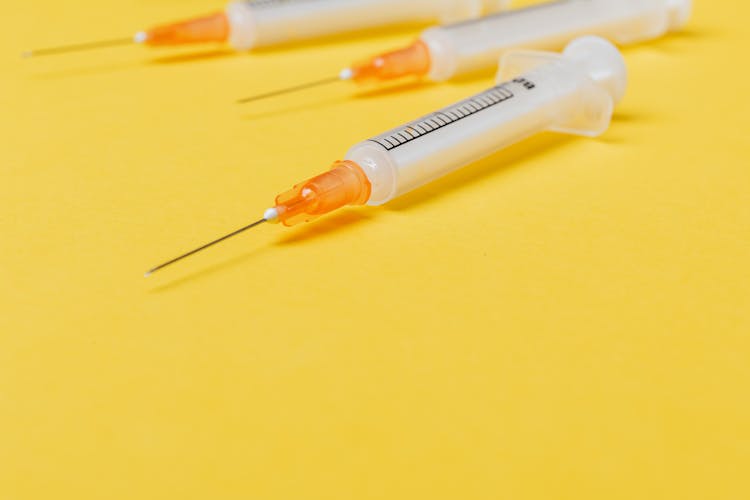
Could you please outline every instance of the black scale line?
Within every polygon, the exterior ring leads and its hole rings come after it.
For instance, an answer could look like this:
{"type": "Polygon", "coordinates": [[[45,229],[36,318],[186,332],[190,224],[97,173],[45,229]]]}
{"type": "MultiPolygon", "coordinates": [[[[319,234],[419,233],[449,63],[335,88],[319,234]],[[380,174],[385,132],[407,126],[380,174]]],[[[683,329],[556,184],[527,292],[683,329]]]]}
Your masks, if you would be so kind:
{"type": "Polygon", "coordinates": [[[485,92],[473,97],[452,107],[421,119],[387,135],[369,140],[380,145],[389,151],[475,114],[513,98],[515,94],[507,88],[507,84],[503,84],[485,92]]]}

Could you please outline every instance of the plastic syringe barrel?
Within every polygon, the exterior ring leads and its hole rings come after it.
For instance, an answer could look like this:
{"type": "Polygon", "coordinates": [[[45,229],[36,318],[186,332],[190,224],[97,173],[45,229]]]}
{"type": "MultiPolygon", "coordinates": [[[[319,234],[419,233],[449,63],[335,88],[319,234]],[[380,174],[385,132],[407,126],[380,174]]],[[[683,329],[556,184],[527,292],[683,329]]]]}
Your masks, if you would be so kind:
{"type": "Polygon", "coordinates": [[[345,157],[363,169],[371,184],[370,205],[380,205],[461,167],[478,160],[540,131],[551,130],[590,136],[598,135],[608,128],[614,107],[624,93],[627,80],[625,64],[619,52],[610,42],[598,37],[583,37],[569,44],[562,55],[545,52],[517,52],[506,55],[498,79],[513,78],[482,93],[354,146],[345,157]]]}
{"type": "Polygon", "coordinates": [[[301,40],[382,26],[415,22],[452,22],[479,17],[505,8],[510,0],[262,0],[233,2],[228,5],[226,12],[231,27],[229,43],[239,50],[301,40]]]}
{"type": "Polygon", "coordinates": [[[584,35],[598,35],[620,44],[627,44],[659,37],[669,31],[677,29],[687,21],[691,12],[692,0],[560,0],[492,15],[479,20],[428,29],[422,34],[421,39],[430,48],[432,64],[428,77],[435,81],[443,81],[459,75],[490,67],[506,51],[517,48],[524,48],[540,50],[558,50],[576,37],[584,35]]]}

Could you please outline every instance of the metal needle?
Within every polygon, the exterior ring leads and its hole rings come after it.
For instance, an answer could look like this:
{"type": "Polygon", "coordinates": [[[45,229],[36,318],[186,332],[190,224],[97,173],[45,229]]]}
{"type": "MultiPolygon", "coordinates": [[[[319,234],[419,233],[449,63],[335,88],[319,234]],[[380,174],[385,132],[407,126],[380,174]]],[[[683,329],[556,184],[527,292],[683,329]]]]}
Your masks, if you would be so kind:
{"type": "Polygon", "coordinates": [[[305,90],[316,87],[334,83],[343,80],[340,75],[323,79],[275,91],[246,98],[236,101],[240,104],[243,104],[279,96],[286,94],[305,90]]]}
{"type": "Polygon", "coordinates": [[[145,273],[145,277],[149,277],[154,273],[204,250],[228,239],[262,224],[269,221],[264,218],[218,239],[202,246],[185,254],[164,263],[152,269],[145,273]]]}
{"type": "Polygon", "coordinates": [[[23,53],[22,57],[27,58],[40,56],[53,55],[71,52],[89,50],[137,43],[137,40],[132,37],[106,40],[63,46],[39,49],[37,50],[30,50],[23,53]]]}

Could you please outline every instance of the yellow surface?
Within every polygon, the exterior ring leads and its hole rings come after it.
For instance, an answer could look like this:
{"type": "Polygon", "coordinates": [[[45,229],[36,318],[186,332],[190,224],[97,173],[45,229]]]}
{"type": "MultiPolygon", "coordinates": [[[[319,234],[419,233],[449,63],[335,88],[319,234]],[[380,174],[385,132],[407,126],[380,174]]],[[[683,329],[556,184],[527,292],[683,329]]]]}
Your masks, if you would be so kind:
{"type": "Polygon", "coordinates": [[[151,52],[136,47],[26,62],[17,57],[24,48],[128,33],[144,24],[213,9],[211,0],[172,0],[125,2],[76,0],[68,2],[15,2],[4,4],[1,40],[0,267],[0,499],[665,499],[750,499],[750,202],[748,26],[750,5],[742,0],[701,2],[686,32],[626,50],[632,84],[609,133],[599,140],[542,135],[380,209],[351,209],[300,229],[261,228],[147,281],[141,276],[147,267],[250,221],[290,184],[324,170],[352,144],[489,86],[490,77],[438,86],[407,84],[397,92],[358,93],[345,85],[246,107],[233,106],[232,99],[287,83],[327,75],[350,61],[412,39],[413,32],[389,31],[363,40],[351,37],[237,56],[208,48],[151,52]]]}

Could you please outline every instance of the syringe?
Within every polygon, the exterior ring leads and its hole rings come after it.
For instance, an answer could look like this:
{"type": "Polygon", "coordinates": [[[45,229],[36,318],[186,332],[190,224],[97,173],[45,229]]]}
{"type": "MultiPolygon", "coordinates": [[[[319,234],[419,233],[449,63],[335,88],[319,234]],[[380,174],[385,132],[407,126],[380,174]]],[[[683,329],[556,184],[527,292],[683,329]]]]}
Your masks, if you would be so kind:
{"type": "Polygon", "coordinates": [[[452,171],[489,155],[509,145],[541,131],[550,130],[587,136],[597,136],[608,128],[615,104],[622,98],[628,82],[624,60],[615,46],[601,38],[590,36],[572,41],[561,55],[547,52],[513,52],[504,56],[497,85],[477,95],[354,146],[343,161],[335,162],[331,170],[298,185],[277,197],[274,206],[266,211],[259,221],[150,270],[147,276],[230,237],[267,222],[293,226],[313,219],[348,205],[381,205],[452,171]]]}
{"type": "Polygon", "coordinates": [[[378,55],[344,69],[337,76],[242,99],[241,104],[337,81],[352,81],[360,84],[387,81],[407,76],[424,77],[432,81],[440,82],[480,70],[492,68],[502,54],[515,48],[528,48],[540,50],[558,50],[577,37],[585,35],[598,35],[623,45],[656,38],[683,26],[690,16],[693,0],[560,0],[495,14],[483,18],[427,29],[411,46],[378,55]]]}
{"type": "Polygon", "coordinates": [[[225,11],[138,32],[132,37],[30,51],[24,53],[26,57],[53,54],[135,43],[150,46],[168,46],[210,42],[227,43],[237,50],[244,50],[389,25],[419,22],[452,22],[474,18],[506,8],[508,0],[269,0],[242,0],[229,3],[225,11]]]}

